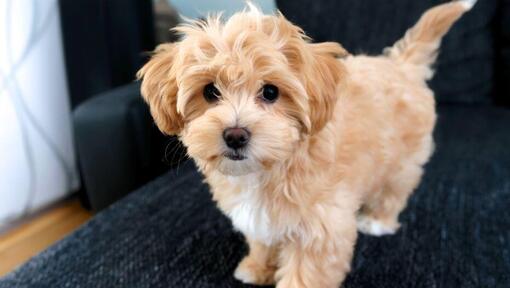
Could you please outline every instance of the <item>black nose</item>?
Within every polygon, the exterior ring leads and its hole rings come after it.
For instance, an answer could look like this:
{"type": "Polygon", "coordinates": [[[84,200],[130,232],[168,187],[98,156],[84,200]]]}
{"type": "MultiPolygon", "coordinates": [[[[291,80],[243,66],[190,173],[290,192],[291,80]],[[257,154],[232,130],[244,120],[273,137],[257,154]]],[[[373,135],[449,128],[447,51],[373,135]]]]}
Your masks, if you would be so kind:
{"type": "Polygon", "coordinates": [[[244,147],[249,142],[250,136],[250,132],[245,128],[228,128],[224,130],[223,135],[224,140],[228,147],[229,147],[233,149],[238,149],[244,147]]]}

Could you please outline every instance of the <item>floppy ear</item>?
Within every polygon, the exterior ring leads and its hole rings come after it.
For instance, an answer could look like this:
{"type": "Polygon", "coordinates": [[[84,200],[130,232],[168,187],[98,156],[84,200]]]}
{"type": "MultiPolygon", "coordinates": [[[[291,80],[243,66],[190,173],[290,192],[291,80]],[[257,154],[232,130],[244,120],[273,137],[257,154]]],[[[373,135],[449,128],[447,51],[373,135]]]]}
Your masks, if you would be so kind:
{"type": "Polygon", "coordinates": [[[340,83],[345,75],[345,68],[338,58],[346,57],[348,53],[340,44],[332,42],[325,42],[316,44],[308,43],[313,55],[312,63],[304,74],[305,80],[305,84],[309,99],[311,129],[310,134],[313,134],[321,130],[332,117],[337,100],[338,88],[340,83]]]}
{"type": "Polygon", "coordinates": [[[170,135],[178,134],[181,130],[183,126],[183,122],[182,118],[177,112],[176,106],[177,98],[177,88],[175,70],[173,66],[173,60],[176,48],[175,44],[163,44],[158,46],[150,60],[138,71],[137,75],[138,79],[142,79],[141,89],[141,93],[143,97],[148,104],[152,115],[159,129],[164,133],[170,135]]]}

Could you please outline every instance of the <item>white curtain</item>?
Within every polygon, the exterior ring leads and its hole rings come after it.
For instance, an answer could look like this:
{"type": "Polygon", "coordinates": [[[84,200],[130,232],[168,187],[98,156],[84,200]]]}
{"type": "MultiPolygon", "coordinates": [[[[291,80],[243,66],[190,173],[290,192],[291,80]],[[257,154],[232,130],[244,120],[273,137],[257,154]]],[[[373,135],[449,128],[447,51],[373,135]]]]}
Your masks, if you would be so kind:
{"type": "Polygon", "coordinates": [[[0,229],[9,223],[66,195],[79,187],[72,139],[70,105],[66,79],[58,5],[57,0],[0,0],[0,229]]]}

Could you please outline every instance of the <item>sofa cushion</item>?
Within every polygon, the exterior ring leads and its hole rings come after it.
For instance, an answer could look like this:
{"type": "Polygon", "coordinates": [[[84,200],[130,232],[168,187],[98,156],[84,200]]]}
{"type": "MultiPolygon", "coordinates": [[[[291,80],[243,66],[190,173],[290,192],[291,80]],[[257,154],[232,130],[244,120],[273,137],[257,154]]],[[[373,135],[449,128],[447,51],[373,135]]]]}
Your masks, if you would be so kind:
{"type": "MultiPolygon", "coordinates": [[[[334,0],[294,1],[277,0],[277,6],[287,18],[300,26],[317,42],[326,41],[338,41],[349,51],[353,53],[366,53],[372,55],[380,54],[385,47],[390,46],[404,35],[405,31],[415,23],[426,9],[449,0],[396,0],[376,1],[377,5],[371,0],[342,1],[334,0]]],[[[493,24],[497,9],[500,1],[479,1],[470,12],[465,15],[454,26],[444,39],[437,64],[437,72],[431,83],[439,102],[472,103],[490,102],[494,84],[494,71],[493,24]]]]}
{"type": "MultiPolygon", "coordinates": [[[[510,110],[493,108],[455,107],[440,107],[439,124],[435,133],[437,144],[436,152],[427,167],[423,182],[410,200],[407,208],[401,216],[402,227],[396,235],[377,238],[361,235],[357,244],[351,273],[346,280],[344,287],[465,287],[510,287],[510,142],[508,127],[510,120],[510,110]]],[[[158,287],[200,288],[205,287],[245,287],[231,276],[236,266],[247,250],[242,236],[233,230],[229,220],[216,209],[207,187],[190,161],[147,185],[100,213],[79,230],[0,280],[0,288],[63,287],[135,287],[139,288],[158,287]]]]}

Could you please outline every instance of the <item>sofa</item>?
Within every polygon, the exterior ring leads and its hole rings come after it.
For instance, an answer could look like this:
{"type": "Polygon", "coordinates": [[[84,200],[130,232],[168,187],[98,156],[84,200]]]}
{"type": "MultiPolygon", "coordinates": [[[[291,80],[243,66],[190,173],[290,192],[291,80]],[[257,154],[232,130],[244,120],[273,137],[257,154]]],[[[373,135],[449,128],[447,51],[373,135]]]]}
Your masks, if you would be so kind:
{"type": "MultiPolygon", "coordinates": [[[[437,96],[438,122],[434,134],[436,150],[426,169],[423,180],[400,217],[402,227],[395,235],[373,237],[360,234],[356,247],[351,271],[342,287],[510,287],[510,0],[480,0],[473,9],[460,20],[445,37],[435,70],[436,74],[430,83],[437,96]]],[[[76,140],[80,159],[80,166],[91,205],[98,212],[95,217],[78,230],[0,280],[0,288],[37,287],[256,287],[243,284],[233,278],[233,271],[247,251],[243,236],[234,230],[230,222],[215,206],[206,184],[192,161],[182,157],[184,149],[175,138],[165,138],[158,133],[139,94],[139,83],[134,83],[88,100],[75,111],[76,140]]],[[[377,54],[397,40],[427,8],[445,1],[437,0],[391,0],[383,1],[355,0],[278,1],[277,5],[284,15],[300,26],[316,41],[337,41],[353,53],[377,54]]]]}

